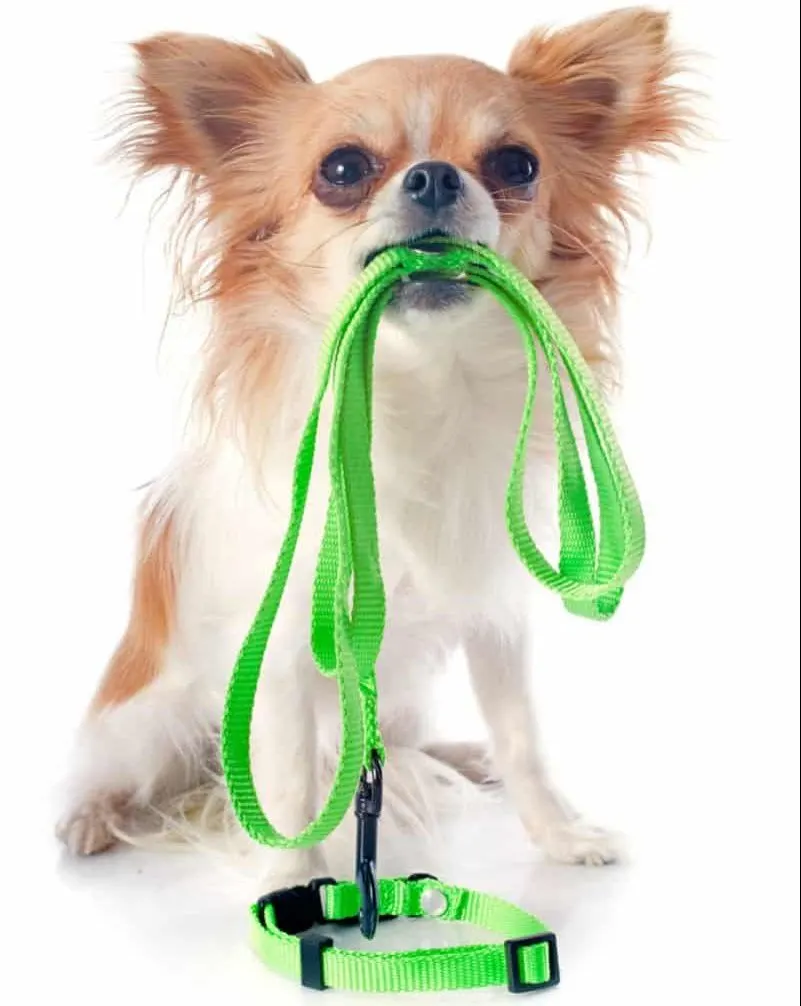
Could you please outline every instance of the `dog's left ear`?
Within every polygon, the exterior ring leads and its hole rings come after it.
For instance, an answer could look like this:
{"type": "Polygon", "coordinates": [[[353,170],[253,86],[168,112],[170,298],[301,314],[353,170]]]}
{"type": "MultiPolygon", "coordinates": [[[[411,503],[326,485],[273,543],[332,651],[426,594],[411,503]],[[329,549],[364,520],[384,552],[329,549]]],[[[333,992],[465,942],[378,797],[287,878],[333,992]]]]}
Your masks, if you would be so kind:
{"type": "Polygon", "coordinates": [[[682,140],[689,123],[683,90],[672,85],[671,79],[680,68],[676,53],[669,40],[669,15],[644,8],[631,8],[614,12],[558,32],[536,31],[516,45],[509,62],[508,73],[528,86],[531,99],[547,119],[549,127],[561,138],[600,155],[618,156],[624,152],[656,152],[682,140]]]}

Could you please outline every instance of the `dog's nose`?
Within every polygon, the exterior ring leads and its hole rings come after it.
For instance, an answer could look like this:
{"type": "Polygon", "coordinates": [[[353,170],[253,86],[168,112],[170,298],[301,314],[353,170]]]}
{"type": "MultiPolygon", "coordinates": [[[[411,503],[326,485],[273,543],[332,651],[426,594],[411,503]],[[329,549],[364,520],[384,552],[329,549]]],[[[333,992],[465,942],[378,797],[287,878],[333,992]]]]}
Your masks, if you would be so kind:
{"type": "Polygon", "coordinates": [[[455,203],[465,187],[458,169],[446,162],[428,161],[416,164],[408,171],[403,182],[403,188],[412,200],[432,214],[455,203]]]}

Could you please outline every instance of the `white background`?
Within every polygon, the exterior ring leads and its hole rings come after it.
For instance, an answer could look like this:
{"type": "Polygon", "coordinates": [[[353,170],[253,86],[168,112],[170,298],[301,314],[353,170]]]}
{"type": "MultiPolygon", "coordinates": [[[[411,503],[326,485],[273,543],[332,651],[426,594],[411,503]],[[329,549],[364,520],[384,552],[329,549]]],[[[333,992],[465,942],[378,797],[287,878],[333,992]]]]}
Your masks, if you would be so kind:
{"type": "MultiPolygon", "coordinates": [[[[777,0],[752,5],[682,0],[673,4],[678,36],[710,56],[704,65],[716,139],[703,154],[655,168],[648,195],[654,239],[646,257],[641,245],[626,276],[622,322],[628,389],[617,422],[649,516],[651,550],[617,618],[605,626],[583,624],[545,605],[537,673],[542,719],[555,776],[587,813],[629,833],[632,864],[597,872],[543,865],[507,816],[474,822],[454,845],[447,877],[512,896],[549,920],[562,942],[564,983],[551,1000],[564,1006],[753,1003],[780,1005],[797,1001],[798,768],[798,9],[777,0]]],[[[362,4],[175,1],[95,4],[12,4],[5,16],[2,73],[2,407],[3,770],[0,901],[3,923],[1,976],[14,1005],[75,998],[85,1003],[318,1001],[264,971],[245,946],[246,893],[194,857],[119,855],[76,865],[64,862],[51,836],[49,798],[72,732],[125,616],[134,489],[167,461],[175,432],[173,376],[190,341],[173,325],[161,356],[157,353],[168,288],[157,221],[146,238],[149,190],[136,194],[122,213],[126,185],[118,172],[100,164],[103,103],[116,93],[129,39],[170,28],[248,38],[264,32],[298,50],[318,78],[380,54],[451,50],[501,65],[516,38],[538,22],[565,22],[603,8],[597,2],[362,4]]],[[[459,679],[449,681],[452,732],[477,728],[459,679]]],[[[506,1002],[505,993],[489,992],[475,1002],[506,1002]]],[[[407,924],[405,941],[422,938],[407,924]]]]}

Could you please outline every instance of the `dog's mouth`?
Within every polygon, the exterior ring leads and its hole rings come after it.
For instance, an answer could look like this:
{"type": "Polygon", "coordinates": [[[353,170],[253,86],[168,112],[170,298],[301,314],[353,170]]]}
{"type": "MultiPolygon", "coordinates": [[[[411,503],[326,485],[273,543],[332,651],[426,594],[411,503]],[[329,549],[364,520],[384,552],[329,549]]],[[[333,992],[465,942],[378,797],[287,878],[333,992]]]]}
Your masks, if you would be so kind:
{"type": "MultiPolygon", "coordinates": [[[[442,229],[432,228],[413,235],[403,241],[380,246],[370,251],[364,259],[363,266],[366,267],[382,253],[394,247],[407,247],[421,252],[433,254],[447,250],[449,240],[457,239],[457,235],[442,229]]],[[[415,274],[415,278],[428,275],[424,273],[415,274]]],[[[436,278],[438,274],[432,273],[432,278],[436,278]]]]}
{"type": "MultiPolygon", "coordinates": [[[[395,288],[389,306],[398,309],[415,309],[425,311],[437,311],[468,302],[472,292],[472,285],[464,280],[443,277],[439,272],[420,271],[402,279],[395,288]]],[[[441,229],[430,229],[414,235],[404,241],[378,247],[366,256],[363,264],[365,268],[382,253],[393,247],[407,247],[424,253],[435,254],[447,250],[449,241],[459,236],[441,229]]]]}

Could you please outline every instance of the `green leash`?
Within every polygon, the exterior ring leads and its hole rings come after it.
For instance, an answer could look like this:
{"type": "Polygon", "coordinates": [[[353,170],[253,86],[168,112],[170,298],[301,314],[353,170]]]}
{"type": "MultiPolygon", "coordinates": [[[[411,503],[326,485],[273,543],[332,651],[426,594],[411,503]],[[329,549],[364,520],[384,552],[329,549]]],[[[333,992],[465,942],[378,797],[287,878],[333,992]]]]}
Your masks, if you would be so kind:
{"type": "Polygon", "coordinates": [[[384,749],[378,722],[375,668],[384,630],[385,600],[379,557],[374,481],[371,462],[373,358],[378,325],[396,284],[409,275],[434,272],[487,289],[505,308],[519,327],[528,364],[528,390],[506,497],[507,524],[514,547],[531,575],[561,596],[569,611],[594,619],[608,619],[618,607],[624,585],[640,563],[645,543],[644,522],[637,495],[589,370],[566,329],[538,292],[513,266],[483,247],[439,239],[427,250],[398,246],[379,254],[354,285],[331,324],[323,354],[320,384],[300,441],[295,466],[289,526],[269,584],[232,674],[222,725],[222,763],[233,806],[242,826],[257,842],[284,849],[307,847],[323,841],[342,821],[355,794],[358,827],[356,885],[325,880],[271,894],[253,906],[254,944],[269,965],[315,988],[333,987],[369,991],[417,991],[505,984],[514,992],[555,985],[559,978],[555,939],[539,920],[496,898],[445,885],[428,876],[377,882],[375,870],[378,820],[381,808],[384,749]],[[334,396],[329,451],[330,501],[313,590],[311,644],[319,670],[338,681],[342,726],[340,758],[332,789],[319,816],[295,837],[281,835],[263,814],[250,766],[250,734],[255,695],[265,651],[292,564],[308,495],[321,409],[330,385],[334,396]],[[552,566],[537,547],[526,524],[524,506],[526,450],[538,379],[538,347],[550,375],[558,471],[560,547],[558,567],[552,566]],[[425,914],[496,929],[508,937],[505,944],[384,954],[341,950],[311,928],[325,921],[358,922],[365,936],[372,938],[380,917],[425,914]],[[564,372],[572,386],[597,494],[599,529],[597,536],[578,446],[570,421],[560,373],[564,372]],[[442,911],[426,911],[427,898],[442,911]]]}

